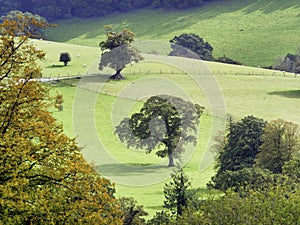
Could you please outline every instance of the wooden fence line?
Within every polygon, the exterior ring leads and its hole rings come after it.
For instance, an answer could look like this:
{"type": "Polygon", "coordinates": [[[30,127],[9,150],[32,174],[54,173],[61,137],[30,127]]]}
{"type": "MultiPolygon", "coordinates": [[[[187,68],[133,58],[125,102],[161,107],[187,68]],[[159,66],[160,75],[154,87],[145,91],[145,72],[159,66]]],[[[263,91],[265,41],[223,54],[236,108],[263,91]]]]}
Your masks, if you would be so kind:
{"type": "MultiPolygon", "coordinates": [[[[212,71],[198,71],[194,70],[193,75],[208,75],[212,73],[214,75],[225,75],[246,76],[253,76],[284,77],[292,77],[296,78],[300,75],[296,73],[293,74],[282,71],[275,71],[271,74],[267,72],[259,72],[259,73],[255,71],[244,73],[246,72],[238,72],[229,70],[227,71],[214,70],[212,71]]],[[[121,74],[126,75],[136,75],[140,74],[153,75],[159,74],[164,75],[164,74],[173,75],[181,75],[188,74],[184,72],[170,71],[154,71],[148,70],[146,71],[129,71],[127,72],[125,71],[121,74]]],[[[83,74],[79,73],[77,74],[70,74],[63,76],[61,74],[53,75],[51,74],[40,79],[42,81],[47,81],[45,80],[51,81],[67,79],[72,79],[76,78],[78,79],[87,76],[91,76],[91,74],[83,74]]]]}

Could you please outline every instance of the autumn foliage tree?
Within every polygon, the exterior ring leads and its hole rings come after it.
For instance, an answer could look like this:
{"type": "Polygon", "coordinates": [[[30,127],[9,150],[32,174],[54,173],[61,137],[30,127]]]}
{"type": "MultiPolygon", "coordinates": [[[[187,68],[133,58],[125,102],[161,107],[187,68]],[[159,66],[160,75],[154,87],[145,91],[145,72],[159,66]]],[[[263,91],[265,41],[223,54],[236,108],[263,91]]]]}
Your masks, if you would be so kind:
{"type": "Polygon", "coordinates": [[[45,53],[35,48],[29,41],[30,33],[28,27],[44,27],[43,22],[37,21],[33,18],[29,18],[23,15],[19,15],[16,20],[4,20],[0,27],[1,36],[0,43],[0,169],[0,224],[7,224],[121,224],[118,207],[114,194],[114,189],[111,183],[97,174],[90,165],[86,163],[75,140],[64,135],[62,128],[56,121],[48,110],[54,101],[49,94],[49,89],[35,80],[41,76],[41,69],[36,62],[44,58],[45,53]]]}

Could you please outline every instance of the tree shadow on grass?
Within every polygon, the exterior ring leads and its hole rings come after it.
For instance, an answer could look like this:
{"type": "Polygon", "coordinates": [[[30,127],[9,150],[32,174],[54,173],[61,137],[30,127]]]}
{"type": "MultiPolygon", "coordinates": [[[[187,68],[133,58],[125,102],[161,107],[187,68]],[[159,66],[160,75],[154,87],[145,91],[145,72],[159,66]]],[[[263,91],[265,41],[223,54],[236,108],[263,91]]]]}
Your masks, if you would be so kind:
{"type": "Polygon", "coordinates": [[[166,165],[162,165],[156,164],[157,165],[141,164],[136,164],[136,166],[129,165],[123,164],[117,164],[111,163],[113,164],[107,164],[96,166],[96,170],[101,174],[103,174],[107,176],[129,176],[127,177],[145,174],[156,174],[167,171],[173,172],[171,171],[175,168],[171,167],[171,168],[166,165]]]}
{"type": "Polygon", "coordinates": [[[65,67],[67,66],[54,64],[52,65],[46,66],[46,68],[58,68],[65,67]]]}
{"type": "Polygon", "coordinates": [[[272,95],[277,95],[288,98],[300,98],[300,90],[290,90],[288,91],[280,91],[270,92],[267,94],[272,95]]]}

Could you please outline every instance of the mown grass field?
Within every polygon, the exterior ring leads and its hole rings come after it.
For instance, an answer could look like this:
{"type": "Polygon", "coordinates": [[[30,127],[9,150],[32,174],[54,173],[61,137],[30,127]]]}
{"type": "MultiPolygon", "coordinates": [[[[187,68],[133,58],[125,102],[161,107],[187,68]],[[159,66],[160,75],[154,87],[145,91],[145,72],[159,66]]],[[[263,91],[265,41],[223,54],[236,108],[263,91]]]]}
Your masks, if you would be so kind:
{"type": "MultiPolygon", "coordinates": [[[[192,32],[199,35],[214,46],[214,56],[219,56],[225,54],[233,58],[253,67],[229,65],[211,62],[204,62],[210,74],[212,74],[223,94],[227,115],[231,115],[236,120],[248,115],[253,115],[268,120],[280,118],[293,121],[300,124],[300,111],[298,106],[300,97],[300,78],[292,74],[258,68],[257,65],[269,65],[274,63],[279,55],[284,55],[289,52],[295,52],[300,42],[300,28],[294,25],[300,23],[299,10],[300,4],[297,0],[285,1],[275,0],[270,2],[266,0],[256,1],[230,1],[224,0],[214,4],[208,4],[202,8],[192,9],[181,11],[148,10],[146,9],[125,14],[114,14],[103,18],[83,19],[72,19],[64,21],[58,21],[59,26],[46,32],[48,37],[51,41],[34,40],[35,45],[47,52],[46,59],[42,63],[44,77],[73,76],[99,73],[98,66],[100,52],[98,43],[105,38],[105,32],[102,25],[111,24],[117,29],[130,28],[136,33],[138,47],[145,53],[160,51],[164,54],[168,52],[168,40],[174,36],[186,32],[192,32]],[[71,54],[72,60],[67,67],[61,67],[62,63],[58,62],[59,52],[67,52],[71,54]],[[62,43],[51,42],[57,41],[62,43]]],[[[214,173],[212,162],[203,170],[199,169],[207,149],[208,143],[212,137],[211,130],[213,118],[210,114],[209,103],[205,94],[189,74],[185,74],[182,70],[167,63],[147,61],[127,67],[123,72],[128,79],[121,81],[110,81],[103,84],[100,89],[95,92],[93,82],[83,92],[78,79],[64,80],[53,85],[53,91],[61,93],[64,98],[64,110],[60,112],[54,111],[54,115],[64,126],[65,132],[73,138],[76,134],[73,124],[73,111],[77,94],[98,95],[96,102],[86,97],[87,103],[94,104],[93,115],[98,136],[104,146],[115,159],[127,165],[136,165],[137,173],[142,171],[145,166],[162,162],[154,153],[148,154],[138,150],[128,149],[115,137],[114,132],[116,121],[112,118],[117,114],[115,106],[121,102],[128,108],[130,113],[137,111],[142,105],[145,99],[126,97],[119,95],[127,89],[133,90],[138,97],[143,92],[135,86],[140,82],[152,84],[155,80],[168,81],[180,88],[194,101],[206,107],[205,113],[201,119],[199,141],[192,156],[185,167],[185,172],[191,177],[193,188],[201,188],[200,192],[204,198],[208,191],[204,187],[214,173]]],[[[156,210],[160,210],[163,203],[163,191],[164,181],[150,185],[144,186],[133,186],[116,183],[117,196],[133,196],[152,216],[156,210]]],[[[129,172],[118,167],[110,167],[103,172],[131,178],[129,172]]],[[[148,176],[165,171],[167,168],[159,167],[156,171],[152,171],[148,176]]],[[[79,114],[87,115],[87,108],[81,108],[79,114]]],[[[93,157],[95,153],[85,152],[88,158],[93,157]]],[[[118,107],[123,115],[129,112],[118,107]]],[[[189,62],[182,58],[182,63],[188,66],[189,62]]],[[[84,118],[78,122],[85,126],[84,118]]],[[[94,78],[96,83],[103,79],[94,78]]]]}
{"type": "Polygon", "coordinates": [[[100,41],[105,39],[105,31],[102,25],[111,24],[117,30],[128,28],[132,29],[136,34],[136,40],[161,40],[167,42],[176,35],[187,32],[188,33],[192,32],[197,34],[214,47],[214,56],[217,57],[224,54],[247,65],[254,66],[266,66],[276,63],[279,56],[283,56],[289,53],[295,53],[300,44],[300,27],[296,25],[300,23],[299,9],[300,2],[296,0],[283,1],[279,0],[259,0],[261,1],[251,0],[244,1],[236,0],[220,0],[203,6],[203,7],[179,11],[151,10],[145,9],[127,13],[117,13],[109,15],[105,17],[88,19],[74,19],[57,21],[58,27],[47,30],[47,36],[50,40],[81,45],[97,47],[100,41]]]}

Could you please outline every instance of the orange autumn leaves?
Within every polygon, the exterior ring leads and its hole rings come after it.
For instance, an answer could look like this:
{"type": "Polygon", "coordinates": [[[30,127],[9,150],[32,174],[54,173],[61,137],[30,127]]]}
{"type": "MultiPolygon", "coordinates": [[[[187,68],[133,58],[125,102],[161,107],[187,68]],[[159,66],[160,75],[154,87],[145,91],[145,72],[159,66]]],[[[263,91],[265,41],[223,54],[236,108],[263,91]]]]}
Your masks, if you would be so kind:
{"type": "Polygon", "coordinates": [[[39,223],[44,224],[77,224],[81,223],[98,224],[122,224],[119,207],[114,196],[114,187],[108,180],[99,176],[90,165],[86,163],[75,140],[64,135],[62,128],[56,121],[48,110],[49,106],[54,101],[49,94],[49,88],[34,80],[41,76],[41,70],[36,61],[44,59],[45,53],[30,44],[30,38],[29,28],[31,24],[42,27],[42,23],[21,16],[16,21],[7,20],[0,24],[0,127],[0,223],[11,224],[39,223]]]}

